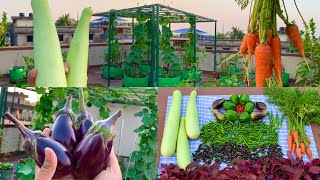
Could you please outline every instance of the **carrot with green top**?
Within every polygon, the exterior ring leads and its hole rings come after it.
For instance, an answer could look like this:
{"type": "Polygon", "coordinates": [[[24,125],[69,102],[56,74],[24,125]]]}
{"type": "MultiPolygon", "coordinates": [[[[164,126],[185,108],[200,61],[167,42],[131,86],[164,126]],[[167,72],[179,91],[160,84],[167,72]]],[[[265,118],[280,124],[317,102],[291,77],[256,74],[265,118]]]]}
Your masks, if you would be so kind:
{"type": "Polygon", "coordinates": [[[312,153],[311,149],[309,148],[310,147],[306,148],[306,153],[310,161],[312,161],[313,160],[312,153]]]}

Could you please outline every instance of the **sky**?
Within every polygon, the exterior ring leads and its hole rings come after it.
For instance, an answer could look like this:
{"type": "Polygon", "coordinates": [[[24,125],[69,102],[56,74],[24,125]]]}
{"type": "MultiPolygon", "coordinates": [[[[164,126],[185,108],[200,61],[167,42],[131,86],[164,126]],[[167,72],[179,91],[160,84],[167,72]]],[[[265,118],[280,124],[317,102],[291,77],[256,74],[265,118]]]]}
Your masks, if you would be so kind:
{"type": "MultiPolygon", "coordinates": [[[[248,22],[249,8],[242,11],[238,5],[232,0],[49,0],[50,6],[51,7],[54,19],[56,19],[63,14],[68,13],[75,19],[80,16],[81,12],[84,7],[92,7],[94,12],[100,12],[107,11],[111,9],[120,9],[132,7],[139,5],[158,3],[171,6],[172,7],[214,19],[218,21],[217,31],[226,33],[230,30],[232,26],[236,26],[246,32],[248,22]]],[[[0,13],[3,11],[7,12],[10,16],[16,16],[21,12],[27,14],[32,11],[31,9],[30,0],[0,0],[0,13]]],[[[320,4],[320,0],[297,0],[300,10],[306,21],[308,21],[313,17],[319,29],[320,25],[320,15],[319,10],[320,4]]],[[[295,20],[299,27],[303,29],[302,21],[294,5],[293,0],[283,0],[285,1],[290,20],[295,20]]],[[[196,25],[200,29],[210,33],[214,33],[214,23],[200,23],[196,25]]],[[[172,30],[183,27],[188,27],[187,24],[177,24],[172,26],[172,30]]],[[[278,27],[285,25],[282,21],[278,20],[278,27]]]]}

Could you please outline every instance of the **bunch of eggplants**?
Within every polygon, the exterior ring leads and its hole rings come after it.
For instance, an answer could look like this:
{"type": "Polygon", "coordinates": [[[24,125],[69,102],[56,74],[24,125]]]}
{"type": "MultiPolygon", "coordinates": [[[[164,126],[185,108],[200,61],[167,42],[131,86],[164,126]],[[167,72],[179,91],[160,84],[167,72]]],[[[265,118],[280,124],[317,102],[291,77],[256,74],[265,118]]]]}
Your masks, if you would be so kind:
{"type": "Polygon", "coordinates": [[[36,164],[40,167],[42,166],[45,158],[45,148],[51,148],[57,156],[58,162],[54,178],[60,178],[72,174],[79,179],[84,179],[89,180],[95,177],[106,168],[106,163],[112,149],[113,139],[115,136],[115,124],[117,120],[121,115],[121,109],[107,119],[94,122],[92,114],[85,109],[83,93],[81,88],[79,97],[80,101],[80,112],[76,117],[73,113],[71,107],[72,98],[69,96],[64,107],[58,111],[57,115],[52,128],[51,137],[39,131],[32,131],[25,127],[22,123],[9,113],[4,114],[7,119],[11,120],[20,131],[24,139],[23,148],[28,156],[35,160],[36,164]]]}

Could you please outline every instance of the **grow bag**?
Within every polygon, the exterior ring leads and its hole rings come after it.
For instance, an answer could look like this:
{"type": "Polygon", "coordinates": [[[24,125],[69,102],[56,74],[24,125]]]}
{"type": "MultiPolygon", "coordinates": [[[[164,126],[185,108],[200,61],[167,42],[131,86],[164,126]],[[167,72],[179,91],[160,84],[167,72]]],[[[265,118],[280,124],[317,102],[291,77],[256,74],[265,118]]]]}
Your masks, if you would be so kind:
{"type": "Polygon", "coordinates": [[[122,82],[124,87],[148,87],[148,80],[149,80],[148,76],[141,78],[135,78],[127,77],[124,73],[124,77],[122,82]]]}
{"type": "MultiPolygon", "coordinates": [[[[123,69],[119,67],[110,67],[110,78],[112,79],[116,79],[123,78],[123,69]]],[[[102,68],[102,77],[106,79],[108,78],[108,66],[104,65],[102,68]]]]}
{"type": "Polygon", "coordinates": [[[170,78],[165,78],[159,77],[158,86],[161,87],[176,87],[180,84],[181,80],[180,76],[176,76],[178,77],[170,78]]]}
{"type": "MultiPolygon", "coordinates": [[[[186,71],[182,71],[181,74],[181,78],[182,80],[186,80],[190,79],[192,82],[194,79],[194,70],[184,70],[186,71]]],[[[199,70],[197,70],[196,73],[196,77],[195,81],[199,81],[201,77],[201,73],[203,73],[199,70]]]]}
{"type": "MultiPolygon", "coordinates": [[[[142,74],[146,75],[147,77],[151,71],[151,66],[147,65],[142,65],[141,68],[142,74]]],[[[159,72],[159,76],[161,76],[165,73],[164,72],[163,68],[159,68],[161,67],[157,68],[160,70],[158,70],[159,72]]]]}
{"type": "Polygon", "coordinates": [[[10,170],[0,170],[0,177],[4,180],[11,180],[13,175],[13,170],[12,169],[10,170]]]}
{"type": "Polygon", "coordinates": [[[23,66],[14,66],[12,69],[11,67],[9,71],[10,79],[10,83],[14,84],[18,82],[20,80],[27,77],[27,67],[23,66]]]}
{"type": "MultiPolygon", "coordinates": [[[[282,73],[282,81],[283,87],[288,87],[289,85],[289,80],[290,74],[284,71],[282,73]]],[[[255,73],[249,73],[249,77],[252,78],[256,77],[255,76],[255,73]]],[[[277,76],[273,75],[273,79],[276,79],[276,77],[277,76]]]]}

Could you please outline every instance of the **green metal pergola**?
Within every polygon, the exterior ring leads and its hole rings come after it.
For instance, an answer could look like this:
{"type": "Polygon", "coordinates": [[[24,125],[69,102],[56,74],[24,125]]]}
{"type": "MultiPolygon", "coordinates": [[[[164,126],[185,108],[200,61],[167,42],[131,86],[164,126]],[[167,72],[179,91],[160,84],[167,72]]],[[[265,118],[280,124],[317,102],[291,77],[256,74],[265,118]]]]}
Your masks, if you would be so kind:
{"type": "MultiPolygon", "coordinates": [[[[142,13],[151,17],[151,22],[152,22],[151,26],[154,31],[152,31],[151,48],[151,59],[150,63],[151,67],[151,74],[152,78],[150,78],[151,82],[150,81],[150,86],[158,86],[159,68],[155,68],[159,66],[160,53],[159,50],[159,17],[166,16],[169,12],[171,16],[177,17],[170,21],[170,23],[187,23],[189,22],[189,18],[194,18],[195,25],[193,31],[195,40],[197,36],[196,29],[196,24],[200,22],[201,23],[205,23],[212,22],[215,24],[214,29],[215,29],[214,48],[214,70],[216,70],[216,40],[217,24],[217,20],[212,19],[201,16],[181,10],[177,9],[167,6],[159,4],[151,4],[153,5],[148,5],[131,8],[116,10],[111,10],[106,12],[96,13],[95,12],[94,16],[98,16],[109,17],[110,20],[112,14],[118,17],[125,18],[132,18],[132,32],[133,34],[134,26],[134,21],[137,16],[142,13]]],[[[110,87],[110,66],[111,64],[110,53],[111,48],[109,48],[108,59],[107,58],[108,66],[108,87],[110,87]]],[[[194,62],[196,62],[197,42],[194,42],[194,62]]],[[[111,46],[111,32],[109,35],[107,42],[109,47],[111,46]]],[[[110,22],[108,30],[112,29],[112,25],[110,22]]],[[[134,42],[134,35],[132,34],[132,45],[134,42]]]]}

